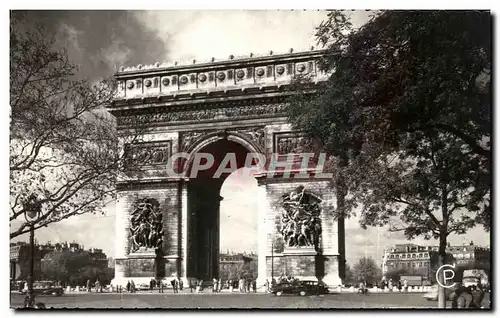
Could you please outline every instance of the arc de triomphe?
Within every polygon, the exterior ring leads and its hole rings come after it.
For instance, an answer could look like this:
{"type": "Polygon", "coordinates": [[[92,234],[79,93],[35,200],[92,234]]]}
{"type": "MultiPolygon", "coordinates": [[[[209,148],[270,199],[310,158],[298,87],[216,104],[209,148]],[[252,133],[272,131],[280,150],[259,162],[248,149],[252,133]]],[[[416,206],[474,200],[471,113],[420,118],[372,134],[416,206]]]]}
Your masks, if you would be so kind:
{"type": "MultiPolygon", "coordinates": [[[[238,168],[243,166],[247,155],[256,153],[279,158],[290,154],[299,153],[302,139],[299,133],[292,130],[284,113],[287,98],[291,92],[287,88],[296,75],[310,76],[314,82],[324,80],[327,76],[318,70],[317,60],[324,52],[319,49],[305,52],[239,58],[231,57],[225,61],[196,62],[186,65],[154,65],[123,68],[115,75],[118,82],[118,95],[108,110],[116,117],[119,133],[126,136],[132,126],[142,123],[142,139],[130,153],[146,155],[147,161],[140,176],[132,174],[117,183],[115,277],[113,284],[125,285],[131,278],[136,283],[148,282],[157,275],[168,277],[175,275],[186,281],[193,278],[209,280],[218,275],[220,188],[228,172],[214,179],[212,169],[202,170],[193,178],[192,165],[198,153],[211,153],[219,164],[226,153],[235,153],[238,168]],[[186,154],[176,167],[168,167],[170,156],[181,153],[186,154]],[[175,176],[166,172],[176,170],[175,176]]],[[[313,177],[292,178],[304,169],[285,165],[279,173],[270,175],[261,169],[255,176],[258,183],[258,238],[258,286],[262,286],[266,280],[283,274],[305,279],[320,279],[332,287],[340,284],[345,261],[344,234],[344,220],[334,221],[330,210],[322,208],[327,201],[329,206],[335,206],[334,194],[328,186],[329,178],[313,177]],[[307,219],[298,217],[294,213],[298,203],[310,208],[296,211],[306,211],[307,219]],[[317,202],[303,199],[304,195],[310,198],[319,198],[317,202]]]]}

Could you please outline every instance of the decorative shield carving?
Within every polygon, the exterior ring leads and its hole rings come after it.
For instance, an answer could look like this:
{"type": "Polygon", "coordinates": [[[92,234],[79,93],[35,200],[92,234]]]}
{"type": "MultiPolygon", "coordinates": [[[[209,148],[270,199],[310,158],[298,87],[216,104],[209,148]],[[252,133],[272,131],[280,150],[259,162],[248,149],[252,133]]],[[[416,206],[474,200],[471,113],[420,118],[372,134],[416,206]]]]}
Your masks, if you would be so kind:
{"type": "Polygon", "coordinates": [[[282,196],[281,206],[283,207],[283,212],[281,218],[281,227],[280,231],[287,247],[313,247],[318,251],[321,232],[321,222],[320,218],[321,208],[320,204],[323,200],[315,195],[305,190],[304,186],[299,186],[293,191],[282,196]]]}
{"type": "Polygon", "coordinates": [[[130,230],[132,242],[132,253],[142,247],[147,248],[154,248],[156,252],[160,251],[163,243],[163,229],[162,214],[159,202],[153,198],[144,198],[136,201],[133,206],[133,210],[130,217],[130,230]]]}

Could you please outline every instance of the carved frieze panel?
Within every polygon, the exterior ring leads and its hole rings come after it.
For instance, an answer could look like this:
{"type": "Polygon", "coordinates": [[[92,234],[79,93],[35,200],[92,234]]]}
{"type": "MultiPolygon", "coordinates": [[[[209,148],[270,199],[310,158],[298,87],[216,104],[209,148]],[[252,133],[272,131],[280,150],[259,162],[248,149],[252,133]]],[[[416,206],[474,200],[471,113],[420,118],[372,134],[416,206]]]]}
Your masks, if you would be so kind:
{"type": "Polygon", "coordinates": [[[153,198],[142,198],[134,202],[130,216],[130,226],[131,248],[131,252],[135,252],[141,248],[152,249],[158,252],[161,248],[163,243],[163,217],[159,202],[153,198]]]}
{"type": "Polygon", "coordinates": [[[276,153],[280,155],[284,155],[292,153],[299,153],[303,152],[307,150],[308,140],[302,135],[296,132],[280,132],[278,133],[274,133],[273,137],[273,149],[274,153],[276,153]]]}
{"type": "Polygon", "coordinates": [[[257,151],[264,151],[265,149],[265,132],[264,127],[250,127],[248,128],[242,128],[231,130],[244,135],[250,140],[258,147],[257,151]]]}
{"type": "Polygon", "coordinates": [[[320,241],[322,229],[320,216],[321,212],[321,205],[322,199],[305,189],[304,186],[299,186],[293,191],[282,196],[281,207],[282,205],[281,225],[280,232],[285,242],[285,246],[290,247],[314,247],[317,251],[320,246],[320,241]]]}
{"type": "Polygon", "coordinates": [[[132,145],[127,145],[125,148],[125,162],[126,166],[130,167],[135,166],[141,166],[158,165],[167,163],[169,158],[172,153],[172,141],[158,141],[156,142],[143,142],[132,145]]]}
{"type": "Polygon", "coordinates": [[[163,112],[145,113],[118,117],[117,122],[119,126],[124,126],[133,125],[138,122],[142,122],[150,124],[171,123],[178,123],[200,121],[221,120],[235,118],[271,117],[285,115],[286,103],[277,103],[275,104],[271,104],[251,105],[235,107],[215,108],[194,110],[190,110],[170,112],[163,112]]]}
{"type": "MultiPolygon", "coordinates": [[[[242,135],[258,147],[257,151],[263,151],[265,148],[265,133],[263,125],[258,127],[238,127],[220,131],[220,133],[229,133],[233,132],[242,135]]],[[[197,143],[203,138],[207,135],[218,132],[217,130],[205,130],[201,131],[196,131],[184,132],[180,134],[180,141],[179,152],[191,152],[193,145],[197,143]]]]}
{"type": "Polygon", "coordinates": [[[193,145],[203,136],[213,131],[192,131],[190,132],[184,132],[180,134],[180,139],[179,152],[189,152],[192,146],[193,145]]]}

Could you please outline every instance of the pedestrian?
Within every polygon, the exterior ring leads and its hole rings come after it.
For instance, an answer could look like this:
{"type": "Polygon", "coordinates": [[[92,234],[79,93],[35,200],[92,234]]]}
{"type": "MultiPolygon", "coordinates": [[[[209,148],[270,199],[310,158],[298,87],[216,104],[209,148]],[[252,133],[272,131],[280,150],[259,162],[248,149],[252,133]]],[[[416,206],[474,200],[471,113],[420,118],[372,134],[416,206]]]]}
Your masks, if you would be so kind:
{"type": "Polygon", "coordinates": [[[269,293],[270,291],[270,284],[268,279],[266,279],[265,283],[264,287],[265,285],[265,289],[266,293],[269,293]]]}
{"type": "Polygon", "coordinates": [[[217,288],[218,280],[215,278],[213,278],[212,292],[214,293],[217,292],[217,288]]]}
{"type": "Polygon", "coordinates": [[[392,292],[393,290],[393,281],[394,280],[390,279],[388,285],[389,291],[392,292]]]}
{"type": "Polygon", "coordinates": [[[403,285],[404,291],[406,294],[408,291],[408,281],[406,279],[403,281],[403,285]]]}
{"type": "Polygon", "coordinates": [[[91,283],[89,278],[87,281],[86,288],[87,286],[87,292],[91,293],[91,283]]]}
{"type": "Polygon", "coordinates": [[[197,279],[195,281],[195,292],[198,293],[201,291],[201,281],[197,279]]]}
{"type": "Polygon", "coordinates": [[[256,279],[252,280],[252,289],[255,294],[256,292],[257,287],[256,284],[256,280],[254,280],[256,279]]]}
{"type": "Polygon", "coordinates": [[[193,293],[193,287],[195,287],[194,284],[195,286],[195,281],[193,279],[189,279],[188,284],[189,282],[190,292],[193,293]]]}
{"type": "Polygon", "coordinates": [[[129,279],[126,285],[127,292],[130,293],[131,289],[131,283],[129,279]]]}
{"type": "Polygon", "coordinates": [[[136,292],[135,283],[132,279],[131,281],[131,293],[135,293],[136,292]]]}
{"type": "Polygon", "coordinates": [[[365,294],[366,292],[366,290],[365,285],[363,281],[362,280],[359,284],[358,290],[358,294],[365,294]]]}
{"type": "Polygon", "coordinates": [[[179,288],[182,292],[183,288],[183,280],[178,278],[179,286],[179,288]]]}
{"type": "Polygon", "coordinates": [[[171,280],[171,284],[173,288],[173,293],[178,293],[178,289],[177,280],[175,276],[174,279],[171,280]]]}
{"type": "Polygon", "coordinates": [[[402,285],[401,280],[398,280],[397,283],[397,288],[401,293],[402,287],[402,285]]]}
{"type": "Polygon", "coordinates": [[[222,279],[219,279],[218,282],[218,292],[220,292],[223,288],[222,283],[222,279]]]}
{"type": "Polygon", "coordinates": [[[453,309],[457,308],[461,308],[461,309],[470,307],[472,302],[473,302],[473,298],[468,289],[464,287],[459,282],[455,284],[459,285],[458,286],[455,290],[450,296],[451,300],[451,306],[453,309]]]}
{"type": "Polygon", "coordinates": [[[25,287],[25,282],[23,281],[21,281],[19,285],[19,292],[23,292],[23,291],[25,287]]]}
{"type": "Polygon", "coordinates": [[[483,307],[482,304],[484,297],[485,293],[483,289],[481,284],[480,283],[476,286],[472,286],[471,290],[472,300],[471,305],[470,303],[469,308],[474,308],[479,309],[483,307]]]}
{"type": "Polygon", "coordinates": [[[150,293],[154,292],[153,291],[153,284],[154,280],[152,279],[151,279],[149,284],[150,286],[149,285],[150,289],[150,293]]]}
{"type": "Polygon", "coordinates": [[[199,279],[201,280],[198,282],[200,288],[200,292],[204,291],[203,290],[203,279],[199,279]]]}
{"type": "Polygon", "coordinates": [[[162,279],[158,279],[158,280],[157,284],[159,289],[159,293],[163,293],[165,291],[163,290],[164,288],[163,280],[162,279]]]}

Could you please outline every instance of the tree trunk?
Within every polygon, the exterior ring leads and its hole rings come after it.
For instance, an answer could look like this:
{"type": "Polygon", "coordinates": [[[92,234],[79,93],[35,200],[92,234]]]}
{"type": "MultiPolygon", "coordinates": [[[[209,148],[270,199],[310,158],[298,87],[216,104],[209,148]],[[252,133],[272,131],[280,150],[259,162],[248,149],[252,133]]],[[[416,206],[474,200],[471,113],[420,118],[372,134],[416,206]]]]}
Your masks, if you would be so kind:
{"type": "MultiPolygon", "coordinates": [[[[443,220],[443,223],[440,229],[439,250],[438,249],[439,267],[445,265],[447,260],[446,253],[448,229],[447,227],[449,219],[448,210],[448,200],[447,195],[448,193],[446,184],[444,184],[441,190],[441,208],[443,220]]],[[[446,308],[446,292],[444,287],[438,284],[438,308],[446,308]]],[[[444,280],[444,274],[441,269],[438,274],[438,282],[442,282],[442,284],[447,284],[444,280]]]]}
{"type": "Polygon", "coordinates": [[[343,171],[348,164],[348,160],[347,151],[344,151],[339,157],[339,168],[340,172],[338,175],[336,182],[336,190],[337,212],[338,241],[339,265],[339,276],[344,283],[345,279],[345,270],[346,266],[345,249],[345,208],[345,200],[347,193],[347,186],[344,179],[343,175],[343,171]]]}
{"type": "MultiPolygon", "coordinates": [[[[439,242],[438,259],[439,268],[444,265],[446,264],[446,252],[447,238],[445,234],[441,233],[439,242]]],[[[438,285],[438,307],[441,308],[446,308],[446,295],[445,288],[439,284],[438,285]]],[[[444,275],[443,271],[439,271],[438,276],[437,278],[438,282],[444,282],[444,275]]]]}

